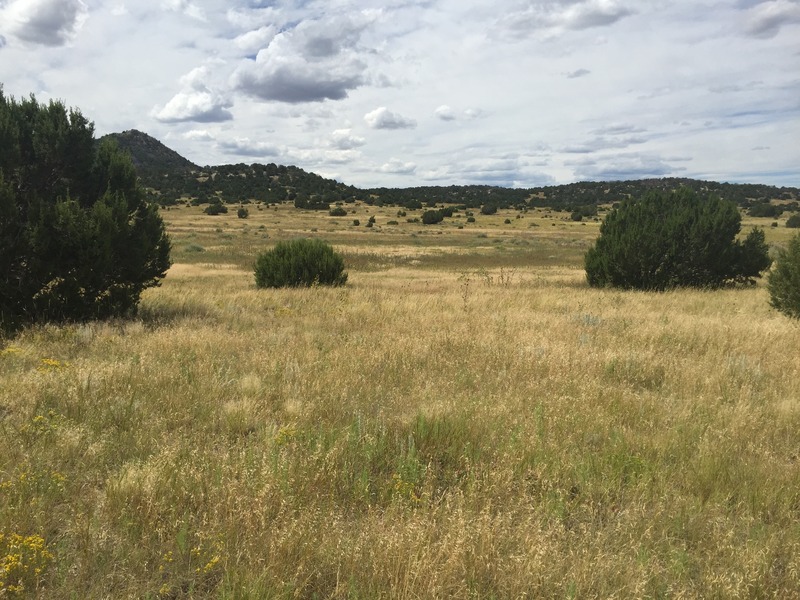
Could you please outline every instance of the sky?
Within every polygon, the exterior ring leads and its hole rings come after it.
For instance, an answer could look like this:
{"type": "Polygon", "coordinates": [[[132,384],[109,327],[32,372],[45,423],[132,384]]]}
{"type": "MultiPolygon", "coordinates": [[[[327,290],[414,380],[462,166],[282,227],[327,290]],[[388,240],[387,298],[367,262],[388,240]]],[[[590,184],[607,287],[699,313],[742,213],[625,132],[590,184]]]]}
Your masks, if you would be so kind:
{"type": "Polygon", "coordinates": [[[198,165],[270,163],[293,165],[357,187],[479,184],[525,187],[605,180],[675,177],[800,187],[800,0],[190,0],[0,0],[0,83],[6,96],[61,100],[94,122],[97,136],[136,128],[153,136],[198,165]]]}

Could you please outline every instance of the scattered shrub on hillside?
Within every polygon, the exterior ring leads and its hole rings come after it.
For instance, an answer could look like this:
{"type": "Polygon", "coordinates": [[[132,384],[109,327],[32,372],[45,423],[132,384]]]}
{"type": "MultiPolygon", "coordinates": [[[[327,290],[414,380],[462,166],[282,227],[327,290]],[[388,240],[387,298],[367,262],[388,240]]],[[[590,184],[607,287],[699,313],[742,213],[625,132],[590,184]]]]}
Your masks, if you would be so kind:
{"type": "Polygon", "coordinates": [[[347,210],[345,208],[338,206],[335,207],[329,211],[329,215],[332,216],[336,217],[347,216],[348,214],[347,210]]]}
{"type": "Polygon", "coordinates": [[[375,216],[370,216],[368,222],[369,225],[375,224],[376,220],[375,216]]]}
{"type": "Polygon", "coordinates": [[[583,219],[583,214],[579,211],[575,211],[571,213],[571,220],[577,222],[581,222],[583,219]]]}
{"type": "Polygon", "coordinates": [[[786,227],[791,228],[800,228],[800,214],[794,214],[788,218],[786,223],[786,227]]]}
{"type": "Polygon", "coordinates": [[[713,196],[702,197],[686,187],[674,192],[650,192],[641,198],[624,201],[619,208],[611,211],[601,226],[598,240],[585,256],[587,279],[590,285],[652,290],[664,290],[680,286],[713,288],[732,283],[751,283],[771,264],[763,230],[754,228],[742,242],[735,239],[741,227],[741,217],[735,204],[713,196]]]}
{"type": "Polygon", "coordinates": [[[123,316],[136,310],[143,290],[158,285],[170,265],[170,244],[156,206],[148,203],[129,156],[112,141],[95,142],[93,125],[76,109],[67,109],[61,102],[38,103],[34,97],[18,101],[4,96],[0,85],[0,328],[10,330],[34,322],[59,322],[123,316]]]}
{"type": "Polygon", "coordinates": [[[256,261],[255,270],[256,285],[260,288],[303,287],[320,284],[336,286],[343,285],[347,279],[343,260],[328,243],[318,239],[294,239],[296,240],[278,242],[274,248],[260,255],[256,261]]]}
{"type": "Polygon", "coordinates": [[[360,220],[358,219],[354,219],[352,223],[354,227],[355,226],[360,226],[360,220]]]}
{"type": "Polygon", "coordinates": [[[473,216],[468,216],[466,220],[467,223],[475,223],[476,221],[475,217],[473,216]]]}
{"type": "Polygon", "coordinates": [[[444,217],[443,213],[439,210],[426,210],[422,215],[422,224],[435,224],[439,223],[443,221],[444,217]]]}
{"type": "Polygon", "coordinates": [[[237,217],[241,219],[245,219],[249,217],[249,212],[247,208],[241,207],[237,210],[237,217]]]}
{"type": "Polygon", "coordinates": [[[228,211],[228,209],[221,201],[217,200],[210,204],[205,208],[203,212],[208,215],[215,216],[221,214],[226,214],[228,211]]]}
{"type": "Polygon", "coordinates": [[[775,267],[768,276],[768,288],[770,296],[770,304],[779,311],[795,319],[800,319],[800,233],[791,239],[787,249],[780,251],[775,263],[775,267]]]}
{"type": "Polygon", "coordinates": [[[511,220],[508,218],[507,217],[504,221],[504,225],[505,223],[506,225],[511,224],[511,220]]]}
{"type": "Polygon", "coordinates": [[[756,217],[765,217],[776,218],[782,214],[783,210],[780,206],[774,205],[767,202],[753,204],[748,210],[749,216],[756,217]]]}
{"type": "Polygon", "coordinates": [[[497,213],[498,207],[496,204],[490,204],[484,204],[481,208],[481,214],[488,215],[492,215],[497,213]]]}

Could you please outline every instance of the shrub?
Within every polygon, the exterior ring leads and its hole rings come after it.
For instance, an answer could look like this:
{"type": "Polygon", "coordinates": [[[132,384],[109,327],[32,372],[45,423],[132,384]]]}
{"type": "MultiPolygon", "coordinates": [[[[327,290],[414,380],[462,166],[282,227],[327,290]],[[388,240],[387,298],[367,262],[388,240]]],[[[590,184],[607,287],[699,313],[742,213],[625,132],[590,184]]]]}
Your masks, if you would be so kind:
{"type": "Polygon", "coordinates": [[[700,197],[687,187],[671,193],[651,192],[639,199],[626,200],[618,208],[611,211],[601,226],[598,240],[585,256],[587,279],[590,285],[653,290],[664,290],[680,286],[699,287],[718,287],[731,283],[750,283],[771,265],[763,230],[754,228],[742,242],[735,239],[740,230],[741,217],[734,203],[715,197],[700,197]]]}
{"type": "Polygon", "coordinates": [[[768,288],[771,306],[790,317],[800,320],[800,233],[791,239],[787,249],[780,251],[775,263],[775,267],[768,276],[768,288]]]}
{"type": "Polygon", "coordinates": [[[579,211],[575,211],[571,213],[571,220],[577,222],[581,222],[583,219],[583,214],[579,211]]]}
{"type": "Polygon", "coordinates": [[[794,214],[788,218],[786,223],[786,227],[791,228],[800,228],[800,214],[794,214]]]}
{"type": "Polygon", "coordinates": [[[249,217],[249,212],[247,208],[241,207],[237,210],[237,217],[241,219],[245,219],[249,217]]]}
{"type": "Polygon", "coordinates": [[[347,279],[343,259],[324,241],[316,239],[294,239],[296,240],[278,242],[274,248],[260,255],[257,259],[255,267],[256,286],[260,288],[304,287],[316,284],[338,286],[344,284],[347,279]]]}
{"type": "Polygon", "coordinates": [[[472,223],[476,222],[476,220],[474,216],[468,216],[466,220],[467,223],[472,223]]]}
{"type": "Polygon", "coordinates": [[[360,220],[358,219],[354,219],[352,223],[354,227],[355,226],[360,226],[360,220]]]}
{"type": "Polygon", "coordinates": [[[774,205],[767,202],[760,202],[752,205],[748,210],[748,214],[753,217],[767,217],[774,218],[780,216],[784,210],[780,206],[774,205]]]}
{"type": "Polygon", "coordinates": [[[346,209],[342,207],[337,206],[335,207],[329,211],[329,215],[332,216],[336,217],[347,216],[348,214],[347,210],[346,209]]]}
{"type": "Polygon", "coordinates": [[[10,330],[29,323],[75,321],[126,315],[136,310],[143,289],[158,285],[169,267],[170,243],[155,205],[148,204],[129,157],[112,141],[95,142],[92,124],[76,109],[67,110],[62,103],[39,104],[33,97],[19,102],[5,97],[0,86],[0,328],[10,330]]]}
{"type": "Polygon", "coordinates": [[[486,204],[481,207],[481,214],[488,215],[496,214],[499,207],[495,204],[486,204]]]}
{"type": "Polygon", "coordinates": [[[438,210],[426,210],[422,215],[422,223],[427,225],[439,223],[443,221],[444,217],[443,213],[438,210]]]}
{"type": "Polygon", "coordinates": [[[215,201],[210,204],[205,208],[203,212],[208,215],[215,216],[220,214],[224,214],[228,212],[228,208],[220,201],[215,201]]]}

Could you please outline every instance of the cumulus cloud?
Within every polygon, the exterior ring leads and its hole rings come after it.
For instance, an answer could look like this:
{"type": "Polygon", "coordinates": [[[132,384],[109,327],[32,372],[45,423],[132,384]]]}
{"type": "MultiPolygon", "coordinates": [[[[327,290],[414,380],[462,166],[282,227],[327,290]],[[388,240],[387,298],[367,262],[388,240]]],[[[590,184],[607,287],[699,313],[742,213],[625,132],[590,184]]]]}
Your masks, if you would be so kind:
{"type": "Polygon", "coordinates": [[[416,164],[412,162],[405,162],[395,158],[391,158],[388,162],[381,166],[379,170],[383,173],[400,174],[408,175],[409,174],[413,174],[416,170],[416,164]]]}
{"type": "Polygon", "coordinates": [[[273,26],[264,26],[257,29],[249,31],[236,37],[234,40],[235,45],[247,54],[256,53],[260,50],[268,46],[277,33],[277,28],[273,26]]]}
{"type": "Polygon", "coordinates": [[[543,29],[580,30],[611,25],[632,14],[633,10],[617,0],[581,0],[569,2],[558,2],[542,0],[527,2],[523,8],[511,12],[500,20],[500,26],[515,35],[525,35],[532,31],[543,29]]]}
{"type": "Polygon", "coordinates": [[[390,111],[385,107],[380,107],[364,115],[364,119],[370,128],[377,129],[404,129],[415,128],[417,124],[415,120],[403,116],[397,113],[390,111]]]}
{"type": "Polygon", "coordinates": [[[748,13],[745,24],[745,31],[749,36],[761,38],[770,38],[776,36],[783,26],[800,23],[800,3],[792,0],[774,0],[763,2],[752,8],[748,13]]]}
{"type": "Polygon", "coordinates": [[[179,80],[183,89],[177,94],[162,108],[151,113],[156,119],[162,122],[171,123],[191,121],[204,123],[219,122],[231,120],[233,116],[227,109],[232,106],[232,102],[220,91],[207,86],[205,82],[209,75],[206,67],[202,66],[193,70],[179,80]]]}
{"type": "Polygon", "coordinates": [[[240,137],[232,140],[227,140],[218,142],[218,146],[226,153],[235,155],[253,157],[273,157],[281,154],[280,149],[272,144],[250,140],[248,137],[240,137]]]}
{"type": "Polygon", "coordinates": [[[87,5],[81,0],[16,0],[11,2],[4,8],[0,9],[0,22],[5,22],[9,32],[21,41],[48,46],[61,46],[72,40],[87,18],[87,5]]]}
{"type": "Polygon", "coordinates": [[[444,121],[451,121],[456,119],[456,115],[451,107],[447,105],[440,105],[434,112],[436,116],[440,119],[444,121]]]}
{"type": "Polygon", "coordinates": [[[583,77],[590,74],[592,71],[582,68],[565,74],[567,78],[571,79],[583,77]]]}
{"type": "Polygon", "coordinates": [[[622,154],[592,158],[567,164],[575,167],[575,174],[579,179],[600,181],[615,180],[621,180],[669,176],[686,169],[669,165],[659,156],[627,153],[622,154]]]}
{"type": "Polygon", "coordinates": [[[354,135],[353,134],[351,129],[339,129],[332,132],[330,138],[330,143],[332,146],[341,150],[348,150],[362,146],[366,143],[365,138],[354,135]]]}
{"type": "Polygon", "coordinates": [[[267,47],[260,50],[254,60],[249,60],[239,66],[232,76],[231,82],[234,87],[246,94],[259,99],[292,103],[315,102],[326,100],[340,100],[347,97],[349,91],[362,86],[367,66],[361,56],[362,50],[356,47],[362,33],[370,21],[362,16],[346,17],[323,20],[305,20],[293,29],[281,32],[272,39],[267,47]]]}
{"type": "Polygon", "coordinates": [[[206,130],[191,130],[182,134],[183,139],[194,141],[213,141],[214,139],[211,133],[206,130]]]}
{"type": "Polygon", "coordinates": [[[163,0],[162,6],[166,9],[171,11],[178,12],[185,15],[200,21],[206,21],[207,19],[204,10],[188,0],[163,0]]]}

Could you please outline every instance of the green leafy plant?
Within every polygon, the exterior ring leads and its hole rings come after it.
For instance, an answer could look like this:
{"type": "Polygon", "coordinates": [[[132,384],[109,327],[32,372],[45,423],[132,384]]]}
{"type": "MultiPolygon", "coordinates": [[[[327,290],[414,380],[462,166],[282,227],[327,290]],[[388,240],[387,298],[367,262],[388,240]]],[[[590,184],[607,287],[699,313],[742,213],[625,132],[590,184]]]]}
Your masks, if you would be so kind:
{"type": "Polygon", "coordinates": [[[335,208],[330,209],[329,214],[331,216],[339,217],[343,216],[347,216],[348,214],[347,210],[344,208],[339,206],[333,207],[335,208]]]}
{"type": "Polygon", "coordinates": [[[790,241],[787,249],[779,252],[774,268],[768,276],[768,286],[771,306],[790,317],[800,320],[800,235],[795,235],[790,241]]]}
{"type": "Polygon", "coordinates": [[[0,86],[0,328],[10,330],[29,323],[75,321],[125,315],[136,311],[142,290],[159,284],[170,265],[170,244],[156,206],[149,203],[139,183],[130,158],[111,140],[95,143],[93,125],[76,109],[67,109],[60,101],[40,104],[32,97],[18,102],[4,96],[0,86]]]}
{"type": "Polygon", "coordinates": [[[786,222],[786,227],[791,228],[800,228],[800,213],[796,213],[789,217],[786,222]]]}
{"type": "Polygon", "coordinates": [[[247,208],[241,207],[237,210],[237,217],[241,219],[245,219],[249,217],[249,212],[247,208]]]}
{"type": "Polygon", "coordinates": [[[444,217],[443,213],[439,210],[426,210],[422,215],[422,223],[427,225],[439,223],[443,221],[444,217]]]}
{"type": "Polygon", "coordinates": [[[225,214],[228,212],[228,208],[218,199],[216,199],[205,208],[203,212],[208,215],[215,216],[221,214],[225,214]]]}
{"type": "Polygon", "coordinates": [[[651,192],[641,198],[624,201],[618,208],[611,211],[602,224],[597,242],[586,254],[585,267],[589,284],[596,287],[608,286],[632,289],[664,290],[681,286],[714,288],[733,283],[750,283],[771,265],[763,230],[754,228],[742,241],[735,239],[740,231],[741,217],[734,203],[712,196],[702,197],[686,187],[671,193],[651,192]]]}
{"type": "Polygon", "coordinates": [[[260,255],[257,259],[255,267],[255,277],[257,288],[301,287],[316,285],[325,285],[338,286],[346,284],[347,278],[342,257],[327,243],[318,239],[297,239],[293,240],[278,242],[274,248],[260,255]]]}

